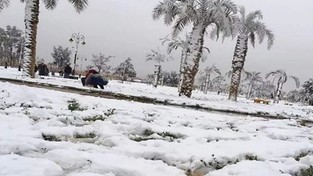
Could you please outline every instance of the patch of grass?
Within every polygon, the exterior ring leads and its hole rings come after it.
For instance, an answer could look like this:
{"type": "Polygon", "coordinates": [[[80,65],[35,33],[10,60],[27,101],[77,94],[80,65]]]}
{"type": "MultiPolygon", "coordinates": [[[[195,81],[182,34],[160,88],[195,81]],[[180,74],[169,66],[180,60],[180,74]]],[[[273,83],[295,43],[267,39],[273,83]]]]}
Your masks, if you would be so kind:
{"type": "Polygon", "coordinates": [[[79,101],[78,103],[77,100],[73,99],[72,99],[68,101],[68,110],[73,111],[83,111],[84,109],[80,107],[79,101]]]}
{"type": "Polygon", "coordinates": [[[248,160],[256,160],[257,162],[258,158],[258,157],[254,155],[247,154],[246,156],[245,154],[245,159],[248,160]]]}
{"type": "Polygon", "coordinates": [[[156,133],[159,135],[163,137],[164,138],[168,137],[174,139],[184,138],[183,137],[183,135],[170,133],[171,132],[164,132],[160,133],[156,133]]]}
{"type": "Polygon", "coordinates": [[[221,169],[227,165],[228,164],[226,164],[222,162],[217,161],[215,157],[213,157],[213,160],[209,162],[204,166],[209,167],[211,167],[215,169],[216,170],[221,169]]]}
{"type": "Polygon", "coordinates": [[[300,171],[300,175],[298,176],[313,176],[313,166],[312,165],[307,169],[305,169],[300,171]]]}
{"type": "Polygon", "coordinates": [[[151,140],[155,140],[155,138],[149,137],[136,136],[134,137],[130,137],[130,139],[136,142],[146,141],[151,140]]]}
{"type": "Polygon", "coordinates": [[[150,136],[155,133],[155,132],[149,129],[145,129],[142,135],[145,136],[150,136]]]}
{"type": "Polygon", "coordinates": [[[96,116],[87,117],[83,118],[83,120],[89,122],[93,122],[98,120],[103,121],[106,119],[103,115],[94,115],[96,116]]]}
{"type": "Polygon", "coordinates": [[[97,136],[96,133],[97,132],[91,132],[83,134],[81,133],[76,133],[72,136],[75,138],[95,138],[97,136]]]}
{"type": "Polygon", "coordinates": [[[299,122],[298,123],[302,126],[308,127],[312,127],[313,126],[313,122],[309,120],[304,120],[306,119],[302,120],[299,122]]]}
{"type": "Polygon", "coordinates": [[[163,132],[159,133],[152,131],[154,130],[146,129],[141,135],[137,135],[133,137],[130,137],[130,139],[135,141],[137,142],[151,140],[155,140],[159,139],[164,140],[171,142],[172,142],[177,139],[183,138],[184,136],[180,134],[175,134],[168,132],[163,132]],[[156,134],[162,137],[163,138],[157,138],[150,136],[154,134],[156,134]]]}
{"type": "Polygon", "coordinates": [[[55,135],[46,134],[42,133],[42,136],[44,140],[49,141],[58,141],[56,142],[62,141],[61,138],[55,135]]]}
{"type": "Polygon", "coordinates": [[[112,115],[113,115],[116,110],[117,109],[113,108],[111,109],[107,109],[106,113],[105,111],[104,114],[104,115],[108,117],[112,115]]]}
{"type": "Polygon", "coordinates": [[[306,151],[308,152],[302,152],[297,156],[295,158],[296,161],[300,161],[300,159],[306,156],[312,152],[310,151],[306,151]]]}

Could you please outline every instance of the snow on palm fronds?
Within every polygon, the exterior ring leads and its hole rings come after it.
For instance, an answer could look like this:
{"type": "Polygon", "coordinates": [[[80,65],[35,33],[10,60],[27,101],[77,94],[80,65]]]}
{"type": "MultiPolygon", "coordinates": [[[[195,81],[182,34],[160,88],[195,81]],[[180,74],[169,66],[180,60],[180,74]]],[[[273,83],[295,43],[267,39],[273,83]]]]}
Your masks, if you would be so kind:
{"type": "MultiPolygon", "coordinates": [[[[88,0],[68,0],[68,2],[72,4],[77,12],[79,13],[86,9],[88,5],[88,0]]],[[[43,4],[45,5],[46,9],[52,10],[56,8],[57,4],[57,0],[43,0],[43,4]]]]}
{"type": "Polygon", "coordinates": [[[263,17],[261,11],[256,11],[246,14],[246,11],[244,7],[239,7],[239,16],[233,18],[232,23],[224,28],[220,29],[216,27],[213,31],[212,29],[210,36],[214,39],[214,38],[218,39],[218,33],[222,31],[222,35],[223,41],[226,37],[230,37],[234,38],[237,37],[237,41],[233,58],[232,65],[232,69],[231,83],[229,95],[229,99],[235,101],[237,100],[238,90],[240,85],[241,73],[245,62],[248,49],[248,42],[250,42],[254,48],[256,37],[258,37],[259,43],[262,43],[266,36],[268,40],[267,43],[269,49],[271,48],[274,42],[274,35],[271,30],[269,30],[265,24],[261,21],[263,17]]]}
{"type": "Polygon", "coordinates": [[[214,74],[221,75],[221,73],[219,69],[213,64],[210,68],[209,66],[204,69],[204,78],[205,76],[204,85],[204,93],[207,94],[208,89],[211,83],[211,75],[214,74]]]}
{"type": "MultiPolygon", "coordinates": [[[[251,12],[247,14],[246,13],[245,7],[241,6],[240,8],[239,6],[239,15],[240,16],[232,18],[234,19],[233,23],[222,30],[219,32],[222,32],[222,38],[223,40],[228,37],[230,37],[234,38],[239,35],[245,35],[249,40],[252,46],[255,47],[255,43],[256,37],[257,37],[260,44],[263,43],[264,39],[267,38],[267,46],[269,50],[272,46],[273,46],[275,38],[273,32],[262,22],[261,21],[263,18],[262,12],[259,10],[251,12]]],[[[215,28],[210,32],[210,37],[213,39],[218,39],[219,35],[218,34],[217,28],[215,28]]]]}
{"type": "Polygon", "coordinates": [[[249,71],[246,72],[247,76],[245,79],[245,81],[250,81],[259,82],[263,82],[263,80],[261,76],[261,72],[257,72],[253,71],[254,72],[247,72],[249,71]]]}
{"type": "MultiPolygon", "coordinates": [[[[246,80],[248,76],[249,72],[245,71],[245,69],[242,69],[241,76],[241,78],[244,78],[241,80],[246,80]]],[[[225,73],[225,77],[230,79],[232,76],[232,70],[229,71],[225,73]]]]}
{"type": "Polygon", "coordinates": [[[154,19],[158,19],[162,16],[164,16],[164,22],[167,26],[174,23],[173,27],[172,36],[177,37],[180,32],[188,25],[191,24],[192,26],[192,30],[189,37],[187,42],[186,63],[186,70],[185,68],[186,75],[180,88],[180,94],[191,98],[191,94],[195,78],[196,75],[199,69],[199,62],[203,55],[203,50],[204,36],[208,27],[211,26],[216,26],[218,29],[223,28],[233,21],[234,15],[237,11],[237,7],[232,1],[228,0],[183,0],[185,1],[177,0],[163,0],[154,8],[152,17],[154,19]]]}
{"type": "Polygon", "coordinates": [[[156,87],[157,87],[158,83],[160,79],[161,69],[161,63],[169,60],[173,58],[171,57],[169,57],[161,53],[160,54],[159,48],[157,51],[152,49],[146,56],[146,61],[152,61],[156,62],[154,74],[154,81],[153,86],[156,87]]]}
{"type": "Polygon", "coordinates": [[[265,77],[266,79],[270,77],[271,76],[273,77],[273,81],[274,83],[277,79],[277,85],[276,92],[274,100],[275,103],[278,103],[280,99],[281,94],[283,86],[288,80],[290,78],[294,80],[297,88],[301,85],[300,84],[299,78],[298,78],[294,76],[288,76],[286,72],[283,70],[275,70],[277,71],[273,71],[266,74],[265,77]]]}
{"type": "Polygon", "coordinates": [[[261,72],[257,72],[253,71],[254,72],[246,72],[247,76],[244,80],[244,81],[248,81],[248,90],[246,98],[248,98],[249,99],[251,95],[251,94],[254,90],[255,87],[257,83],[263,83],[263,80],[261,76],[261,72]]]}
{"type": "Polygon", "coordinates": [[[157,51],[152,49],[149,53],[147,53],[146,57],[146,61],[153,61],[157,63],[157,64],[161,64],[163,62],[168,61],[173,57],[169,57],[159,52],[161,51],[157,50],[157,51]]]}
{"type": "Polygon", "coordinates": [[[265,77],[266,79],[270,77],[271,76],[275,77],[274,78],[273,80],[274,82],[277,78],[278,80],[278,82],[283,83],[283,84],[287,82],[288,80],[288,78],[290,78],[294,80],[296,84],[297,89],[300,85],[300,83],[299,78],[298,78],[294,76],[288,76],[286,72],[283,70],[275,70],[277,71],[273,71],[266,74],[265,77]]]}

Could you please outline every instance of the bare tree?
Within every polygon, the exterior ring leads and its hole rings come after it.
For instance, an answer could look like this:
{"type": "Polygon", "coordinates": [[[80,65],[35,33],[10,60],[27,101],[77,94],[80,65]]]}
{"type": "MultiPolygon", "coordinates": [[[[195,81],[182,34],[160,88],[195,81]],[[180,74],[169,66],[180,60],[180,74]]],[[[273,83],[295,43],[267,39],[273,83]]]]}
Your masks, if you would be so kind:
{"type": "Polygon", "coordinates": [[[136,77],[136,72],[134,68],[134,66],[131,61],[131,58],[127,58],[124,62],[120,63],[115,69],[115,74],[119,75],[122,79],[122,81],[126,81],[128,78],[132,78],[136,77]]]}
{"type": "Polygon", "coordinates": [[[92,61],[95,67],[97,67],[99,73],[103,71],[107,72],[107,73],[109,72],[111,68],[112,67],[107,64],[110,62],[110,59],[116,57],[114,56],[105,56],[104,54],[100,53],[97,55],[94,54],[92,57],[93,57],[92,61]]]}
{"type": "Polygon", "coordinates": [[[71,52],[68,47],[64,48],[61,46],[57,46],[59,47],[54,46],[53,49],[53,53],[52,51],[51,55],[59,68],[63,68],[66,64],[70,62],[70,58],[71,52]]]}

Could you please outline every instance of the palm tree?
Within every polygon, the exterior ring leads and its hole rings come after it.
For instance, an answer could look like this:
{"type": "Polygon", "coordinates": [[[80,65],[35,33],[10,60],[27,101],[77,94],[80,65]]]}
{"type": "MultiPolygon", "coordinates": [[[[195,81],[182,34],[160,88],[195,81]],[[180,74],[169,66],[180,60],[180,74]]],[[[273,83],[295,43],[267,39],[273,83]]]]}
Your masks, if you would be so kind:
{"type": "Polygon", "coordinates": [[[275,77],[273,79],[274,82],[277,78],[277,85],[274,99],[274,103],[279,103],[280,97],[282,91],[283,85],[287,82],[288,78],[290,78],[294,80],[297,88],[300,86],[300,82],[298,78],[294,76],[288,76],[286,72],[282,70],[276,70],[278,71],[273,71],[269,73],[267,73],[265,77],[266,79],[270,76],[271,76],[275,77]]]}
{"type": "MultiPolygon", "coordinates": [[[[218,92],[219,93],[222,91],[221,88],[222,90],[221,86],[226,84],[222,84],[225,83],[225,77],[221,75],[218,76],[213,79],[212,78],[211,84],[214,90],[218,92]]],[[[227,86],[223,86],[223,90],[225,87],[227,86]]]]}
{"type": "Polygon", "coordinates": [[[258,35],[259,43],[263,42],[266,36],[268,40],[267,43],[269,50],[273,44],[274,40],[274,36],[271,30],[268,29],[265,24],[260,21],[263,17],[261,11],[256,11],[246,14],[244,7],[240,7],[239,11],[240,13],[240,17],[233,24],[230,28],[226,28],[223,33],[223,38],[230,36],[234,37],[237,36],[237,41],[232,62],[232,72],[230,90],[229,95],[229,99],[235,101],[237,100],[238,90],[240,83],[242,69],[243,69],[248,49],[248,42],[249,40],[253,47],[255,46],[255,39],[258,35]]]}
{"type": "Polygon", "coordinates": [[[199,69],[199,62],[202,56],[203,45],[204,41],[204,36],[208,27],[211,26],[216,26],[220,29],[222,29],[230,23],[232,22],[234,16],[233,14],[237,12],[237,7],[232,1],[228,0],[164,0],[161,2],[154,8],[153,13],[153,19],[158,19],[164,15],[164,24],[169,25],[175,21],[173,29],[173,37],[175,38],[188,24],[192,24],[192,30],[187,42],[186,60],[185,69],[186,74],[185,78],[180,89],[180,95],[184,95],[188,97],[191,97],[195,77],[199,69]]]}
{"type": "Polygon", "coordinates": [[[180,92],[180,88],[183,82],[184,76],[184,71],[186,60],[186,56],[187,51],[188,43],[187,44],[188,35],[186,35],[186,40],[183,40],[180,38],[179,37],[177,38],[168,39],[167,37],[161,39],[162,41],[162,45],[164,45],[167,41],[168,43],[168,47],[167,51],[169,55],[173,50],[177,50],[179,48],[183,49],[182,50],[180,63],[179,74],[180,72],[178,87],[178,92],[180,92]]]}
{"type": "MultiPolygon", "coordinates": [[[[26,2],[25,9],[25,38],[23,66],[26,76],[34,77],[35,75],[34,71],[36,60],[36,46],[37,32],[37,28],[39,21],[39,4],[40,0],[19,0],[23,3],[26,2]]],[[[88,0],[68,0],[69,3],[73,4],[74,7],[78,13],[79,13],[86,8],[88,4],[88,0]]],[[[58,1],[56,0],[42,0],[44,4],[47,9],[52,10],[56,7],[58,1]]],[[[9,0],[0,0],[0,11],[5,7],[9,5],[9,0]]]]}
{"type": "Polygon", "coordinates": [[[166,55],[160,53],[159,48],[156,52],[156,50],[151,50],[151,52],[146,55],[146,61],[152,61],[156,62],[154,74],[154,81],[153,86],[156,87],[157,87],[158,83],[160,79],[161,67],[161,63],[169,60],[170,58],[171,60],[171,57],[167,57],[166,55]]]}
{"type": "MultiPolygon", "coordinates": [[[[186,33],[186,40],[182,40],[180,37],[169,39],[167,37],[163,38],[161,38],[163,46],[167,41],[168,43],[168,47],[167,51],[169,55],[173,50],[177,50],[179,48],[183,49],[182,50],[180,64],[179,73],[180,71],[180,77],[178,85],[178,92],[180,92],[180,89],[182,85],[183,81],[185,77],[185,70],[184,70],[186,63],[187,56],[188,40],[188,36],[186,33]]],[[[209,54],[210,52],[209,48],[205,47],[203,47],[203,51],[207,51],[209,54]]],[[[206,59],[203,54],[202,61],[204,62],[206,59]]]]}
{"type": "Polygon", "coordinates": [[[262,83],[263,81],[261,76],[261,72],[256,72],[252,71],[254,72],[247,72],[247,78],[245,80],[249,81],[248,86],[248,90],[246,98],[249,99],[251,95],[252,90],[254,89],[255,83],[260,82],[258,83],[262,83]]]}
{"type": "Polygon", "coordinates": [[[303,90],[301,90],[301,97],[303,98],[301,98],[303,101],[307,101],[311,107],[312,105],[313,107],[313,80],[312,78],[310,79],[303,84],[303,90]]]}
{"type": "Polygon", "coordinates": [[[221,75],[220,71],[214,64],[210,67],[206,67],[204,71],[205,73],[205,82],[204,93],[207,94],[208,88],[210,82],[210,78],[212,74],[216,74],[221,75]]]}

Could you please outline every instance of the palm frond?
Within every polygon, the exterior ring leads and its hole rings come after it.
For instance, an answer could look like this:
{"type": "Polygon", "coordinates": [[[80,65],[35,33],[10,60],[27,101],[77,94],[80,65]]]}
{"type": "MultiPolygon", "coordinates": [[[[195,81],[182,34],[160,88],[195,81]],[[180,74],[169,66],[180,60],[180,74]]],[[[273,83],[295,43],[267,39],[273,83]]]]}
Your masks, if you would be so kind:
{"type": "Polygon", "coordinates": [[[277,71],[272,71],[268,73],[265,75],[265,79],[267,79],[271,76],[274,76],[281,73],[283,71],[281,70],[275,70],[277,71]]]}
{"type": "Polygon", "coordinates": [[[244,81],[251,80],[253,76],[252,72],[248,72],[247,70],[246,75],[246,79],[244,79],[244,81]]]}
{"type": "Polygon", "coordinates": [[[271,30],[266,29],[266,35],[268,40],[267,44],[268,42],[268,49],[270,49],[271,48],[273,44],[275,39],[274,35],[271,30]]]}
{"type": "Polygon", "coordinates": [[[217,39],[216,40],[216,42],[219,38],[219,29],[216,27],[212,28],[212,30],[210,32],[209,37],[213,40],[217,39]]]}
{"type": "Polygon", "coordinates": [[[207,47],[203,47],[203,51],[208,51],[206,52],[210,53],[210,49],[207,47]]]}
{"type": "Polygon", "coordinates": [[[87,8],[88,4],[88,0],[68,0],[74,7],[77,12],[79,13],[87,8]]]}
{"type": "Polygon", "coordinates": [[[162,16],[164,16],[164,22],[166,25],[170,25],[178,14],[179,14],[179,8],[177,7],[176,0],[163,0],[165,1],[161,2],[153,9],[152,18],[155,20],[159,19],[162,16]]]}
{"type": "Polygon", "coordinates": [[[256,10],[258,11],[251,12],[247,15],[246,20],[247,23],[250,23],[256,20],[260,20],[263,19],[263,16],[261,11],[260,10],[256,10]]]}
{"type": "Polygon", "coordinates": [[[5,8],[9,6],[10,5],[10,1],[8,0],[0,0],[0,12],[5,8]]]}
{"type": "Polygon", "coordinates": [[[217,75],[221,75],[221,73],[219,69],[213,64],[211,67],[208,67],[210,66],[206,67],[204,71],[205,71],[205,73],[210,75],[214,73],[219,74],[217,75]]]}
{"type": "Polygon", "coordinates": [[[56,7],[57,3],[57,0],[43,0],[44,6],[45,4],[46,9],[52,10],[56,7]]]}
{"type": "Polygon", "coordinates": [[[258,22],[254,22],[256,23],[253,23],[251,28],[250,29],[251,32],[254,32],[254,30],[257,35],[258,35],[259,39],[259,44],[260,42],[261,44],[266,36],[268,40],[267,43],[268,47],[266,48],[270,49],[272,46],[274,42],[275,37],[274,36],[274,35],[271,30],[267,29],[266,25],[264,23],[258,22]]]}
{"type": "Polygon", "coordinates": [[[240,17],[242,18],[240,18],[242,22],[246,21],[246,11],[244,6],[240,6],[239,9],[240,17]]]}
{"type": "Polygon", "coordinates": [[[183,49],[183,50],[187,48],[187,41],[183,40],[180,38],[179,37],[177,38],[168,39],[168,36],[164,38],[159,39],[162,41],[162,45],[165,45],[163,44],[168,43],[167,52],[169,55],[173,50],[177,50],[179,47],[183,49]]]}
{"type": "Polygon", "coordinates": [[[230,78],[231,78],[233,71],[231,70],[225,73],[225,77],[230,78]]]}
{"type": "Polygon", "coordinates": [[[172,35],[174,38],[178,36],[178,35],[185,27],[187,25],[191,22],[191,20],[188,15],[184,15],[186,16],[179,16],[179,17],[173,27],[173,30],[172,35]]]}
{"type": "Polygon", "coordinates": [[[293,76],[289,76],[289,78],[291,78],[295,81],[296,85],[296,86],[298,89],[300,85],[300,81],[298,77],[293,76]]]}

